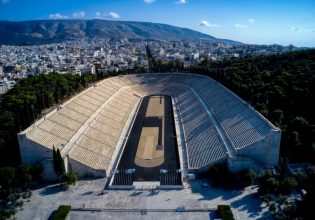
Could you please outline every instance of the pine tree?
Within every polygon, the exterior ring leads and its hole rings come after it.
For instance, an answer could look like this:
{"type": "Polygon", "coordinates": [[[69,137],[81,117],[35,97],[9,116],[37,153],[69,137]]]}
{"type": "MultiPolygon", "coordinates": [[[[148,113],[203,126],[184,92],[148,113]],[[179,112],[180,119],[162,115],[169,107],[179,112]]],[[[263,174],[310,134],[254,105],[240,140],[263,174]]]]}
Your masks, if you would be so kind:
{"type": "Polygon", "coordinates": [[[86,83],[84,74],[81,74],[81,83],[85,89],[86,86],[86,83]]]}
{"type": "Polygon", "coordinates": [[[65,169],[64,162],[59,149],[57,149],[56,157],[57,159],[57,175],[63,175],[65,173],[65,169]]]}
{"type": "Polygon", "coordinates": [[[54,145],[53,147],[53,165],[55,173],[59,176],[63,175],[65,173],[65,169],[64,162],[59,149],[58,148],[56,152],[54,145]]]}
{"type": "Polygon", "coordinates": [[[57,172],[57,156],[54,144],[53,147],[53,167],[56,174],[57,172]]]}

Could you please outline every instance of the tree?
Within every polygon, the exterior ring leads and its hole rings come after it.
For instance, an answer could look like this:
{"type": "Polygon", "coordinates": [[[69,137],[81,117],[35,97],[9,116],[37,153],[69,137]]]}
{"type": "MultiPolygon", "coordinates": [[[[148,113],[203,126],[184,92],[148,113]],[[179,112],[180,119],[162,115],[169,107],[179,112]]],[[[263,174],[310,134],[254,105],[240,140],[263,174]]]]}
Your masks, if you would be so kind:
{"type": "Polygon", "coordinates": [[[57,164],[57,156],[54,144],[53,146],[53,167],[56,174],[57,174],[57,169],[58,171],[57,164]]]}
{"type": "Polygon", "coordinates": [[[259,185],[259,192],[264,195],[265,194],[270,193],[274,193],[278,192],[279,188],[279,181],[275,178],[273,176],[271,171],[270,170],[266,170],[258,179],[259,185]]]}
{"type": "Polygon", "coordinates": [[[31,192],[29,188],[36,178],[36,175],[40,175],[40,169],[38,165],[34,167],[27,165],[22,165],[18,167],[6,167],[0,168],[0,219],[7,219],[16,212],[16,208],[23,205],[23,201],[21,198],[25,199],[31,196],[31,192]]]}
{"type": "Polygon", "coordinates": [[[304,126],[309,125],[309,122],[304,118],[300,116],[297,116],[290,122],[297,127],[301,127],[304,126]]]}
{"type": "Polygon", "coordinates": [[[257,175],[256,174],[253,170],[249,169],[248,169],[241,171],[239,175],[240,177],[240,178],[245,185],[249,185],[253,184],[253,183],[255,180],[257,175]]]}
{"type": "Polygon", "coordinates": [[[272,200],[272,198],[271,194],[266,194],[262,196],[261,197],[262,201],[266,203],[268,206],[272,200]]]}
{"type": "Polygon", "coordinates": [[[294,177],[288,177],[286,178],[285,178],[284,182],[284,186],[285,186],[290,190],[291,190],[295,189],[298,185],[298,183],[294,177]]]}
{"type": "Polygon", "coordinates": [[[83,72],[80,77],[80,80],[83,87],[85,88],[86,86],[85,76],[83,72]]]}
{"type": "Polygon", "coordinates": [[[37,182],[41,181],[41,175],[43,171],[43,167],[39,164],[35,164],[32,168],[32,180],[33,182],[37,182]]]}
{"type": "Polygon", "coordinates": [[[274,214],[277,210],[277,208],[275,203],[271,203],[269,207],[269,211],[274,214]]]}
{"type": "Polygon", "coordinates": [[[4,188],[8,188],[8,187],[12,186],[13,183],[15,179],[15,169],[11,167],[2,167],[4,168],[0,168],[0,186],[4,188]]]}
{"type": "Polygon", "coordinates": [[[273,118],[274,120],[277,125],[277,126],[281,126],[283,121],[284,116],[283,115],[283,111],[279,109],[277,109],[273,111],[273,118]]]}
{"type": "Polygon", "coordinates": [[[268,116],[269,110],[266,104],[264,103],[257,103],[257,107],[261,114],[265,115],[263,116],[268,116]]]}
{"type": "Polygon", "coordinates": [[[277,191],[279,187],[279,181],[273,177],[271,177],[267,179],[265,183],[267,184],[265,186],[268,192],[277,192],[277,191]]]}
{"type": "Polygon", "coordinates": [[[62,181],[65,186],[75,185],[75,184],[77,181],[77,176],[75,172],[71,171],[67,172],[69,173],[64,173],[62,176],[62,181]]]}
{"type": "Polygon", "coordinates": [[[54,146],[53,148],[53,164],[54,170],[57,176],[62,176],[65,172],[65,167],[64,162],[59,149],[58,148],[56,152],[54,146]]]}
{"type": "Polygon", "coordinates": [[[28,165],[22,165],[18,167],[16,171],[16,180],[15,180],[18,185],[24,188],[29,188],[31,186],[33,177],[32,176],[32,167],[28,165]]]}
{"type": "Polygon", "coordinates": [[[58,80],[55,86],[54,93],[54,99],[55,103],[58,103],[60,99],[61,93],[61,86],[59,81],[58,80]]]}
{"type": "Polygon", "coordinates": [[[60,152],[59,148],[58,147],[56,155],[57,159],[57,163],[58,171],[60,174],[61,176],[65,171],[65,167],[63,159],[60,152]]]}
{"type": "Polygon", "coordinates": [[[231,210],[230,206],[228,205],[218,205],[218,211],[220,215],[223,220],[233,220],[235,219],[231,210]]]}

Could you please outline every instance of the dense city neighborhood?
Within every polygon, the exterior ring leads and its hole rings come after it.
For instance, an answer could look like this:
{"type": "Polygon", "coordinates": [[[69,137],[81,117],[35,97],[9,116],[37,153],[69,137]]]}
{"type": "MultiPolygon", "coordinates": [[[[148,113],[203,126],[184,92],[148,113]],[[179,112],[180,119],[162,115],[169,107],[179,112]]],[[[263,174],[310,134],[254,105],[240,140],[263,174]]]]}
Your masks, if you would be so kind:
{"type": "Polygon", "coordinates": [[[51,72],[78,74],[105,72],[110,73],[127,70],[139,69],[145,71],[149,69],[148,48],[156,61],[160,63],[175,62],[180,62],[184,69],[199,64],[205,60],[211,60],[215,61],[233,57],[243,57],[253,55],[266,55],[298,50],[302,49],[291,46],[284,47],[279,45],[249,45],[243,44],[237,45],[194,40],[178,41],[128,41],[128,39],[120,40],[109,40],[98,38],[84,38],[58,43],[28,46],[16,46],[0,45],[0,94],[4,93],[15,85],[15,81],[27,77],[28,75],[45,74],[51,72]]]}

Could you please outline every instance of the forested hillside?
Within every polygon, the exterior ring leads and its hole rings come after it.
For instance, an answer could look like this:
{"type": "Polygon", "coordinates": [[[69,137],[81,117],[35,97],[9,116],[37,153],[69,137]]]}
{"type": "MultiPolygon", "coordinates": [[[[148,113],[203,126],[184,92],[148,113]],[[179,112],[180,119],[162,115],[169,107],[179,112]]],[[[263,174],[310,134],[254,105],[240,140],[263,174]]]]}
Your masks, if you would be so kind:
{"type": "Polygon", "coordinates": [[[282,162],[310,162],[315,163],[314,122],[314,116],[315,110],[314,106],[315,96],[315,49],[306,51],[267,56],[259,56],[243,58],[235,58],[218,62],[205,61],[198,67],[191,70],[211,77],[217,80],[254,106],[254,107],[274,124],[282,129],[281,156],[282,162]]]}

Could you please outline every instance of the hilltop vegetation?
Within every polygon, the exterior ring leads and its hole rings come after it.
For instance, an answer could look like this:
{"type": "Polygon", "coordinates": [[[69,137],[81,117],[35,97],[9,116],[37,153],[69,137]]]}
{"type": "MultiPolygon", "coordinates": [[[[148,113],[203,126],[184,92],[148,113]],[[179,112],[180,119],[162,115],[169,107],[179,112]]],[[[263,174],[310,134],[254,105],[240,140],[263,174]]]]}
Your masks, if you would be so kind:
{"type": "Polygon", "coordinates": [[[217,80],[251,104],[257,110],[282,130],[281,151],[281,162],[308,162],[315,163],[314,121],[315,79],[315,50],[307,50],[309,51],[296,52],[267,56],[261,56],[242,58],[236,58],[225,60],[218,62],[205,61],[198,67],[191,69],[191,71],[207,75],[217,80]]]}

